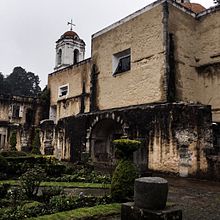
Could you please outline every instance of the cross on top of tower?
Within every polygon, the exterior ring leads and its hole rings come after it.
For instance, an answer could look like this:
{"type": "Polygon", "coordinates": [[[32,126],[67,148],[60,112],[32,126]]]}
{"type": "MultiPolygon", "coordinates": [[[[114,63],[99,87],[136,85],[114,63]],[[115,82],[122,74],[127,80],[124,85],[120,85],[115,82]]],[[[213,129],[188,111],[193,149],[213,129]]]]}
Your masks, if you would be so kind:
{"type": "Polygon", "coordinates": [[[71,21],[66,24],[69,25],[70,25],[70,31],[72,31],[74,25],[75,26],[77,25],[73,24],[72,18],[71,21]]]}

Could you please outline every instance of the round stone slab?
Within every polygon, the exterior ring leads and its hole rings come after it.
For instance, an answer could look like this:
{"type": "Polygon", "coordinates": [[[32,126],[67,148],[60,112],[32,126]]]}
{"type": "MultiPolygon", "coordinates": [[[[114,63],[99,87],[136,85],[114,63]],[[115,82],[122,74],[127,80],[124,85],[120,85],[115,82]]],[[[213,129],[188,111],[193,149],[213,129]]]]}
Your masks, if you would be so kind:
{"type": "Polygon", "coordinates": [[[168,193],[168,184],[167,180],[164,179],[159,177],[143,177],[135,180],[134,191],[134,202],[136,207],[145,209],[156,210],[160,210],[165,208],[166,206],[167,197],[168,193]]]}

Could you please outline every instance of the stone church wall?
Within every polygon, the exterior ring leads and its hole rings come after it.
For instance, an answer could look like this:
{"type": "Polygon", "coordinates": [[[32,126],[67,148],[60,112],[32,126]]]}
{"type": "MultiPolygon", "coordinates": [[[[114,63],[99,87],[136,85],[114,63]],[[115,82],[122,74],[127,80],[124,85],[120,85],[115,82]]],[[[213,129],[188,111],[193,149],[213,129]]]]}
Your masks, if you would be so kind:
{"type": "Polygon", "coordinates": [[[61,118],[68,117],[68,116],[77,114],[80,112],[81,104],[81,100],[83,89],[83,83],[85,88],[85,107],[84,111],[87,112],[89,111],[89,103],[90,81],[90,59],[81,62],[75,65],[72,65],[62,70],[53,73],[48,76],[48,86],[50,90],[51,98],[51,106],[56,106],[56,116],[57,122],[61,118]],[[59,97],[59,87],[64,85],[68,85],[68,95],[61,97],[59,97]]]}
{"type": "Polygon", "coordinates": [[[175,62],[175,72],[176,100],[179,101],[198,102],[207,105],[207,104],[212,106],[213,116],[213,121],[220,122],[220,93],[219,89],[220,83],[220,45],[219,41],[220,29],[219,18],[220,10],[202,16],[196,17],[196,18],[178,9],[171,5],[169,5],[169,32],[173,34],[175,62]],[[174,19],[179,16],[182,19],[174,19]]]}
{"type": "Polygon", "coordinates": [[[164,54],[165,48],[163,42],[163,9],[162,4],[141,14],[126,21],[123,20],[105,32],[105,29],[93,35],[92,40],[92,60],[98,69],[97,92],[97,104],[99,109],[101,110],[147,103],[160,102],[166,99],[164,91],[164,54]],[[131,54],[131,68],[129,71],[113,76],[113,55],[125,50],[130,48],[131,54]]]}
{"type": "MultiPolygon", "coordinates": [[[[97,137],[93,134],[96,124],[107,120],[113,120],[116,124],[121,125],[122,135],[132,139],[137,139],[142,141],[142,148],[134,154],[134,160],[137,165],[141,169],[172,173],[183,176],[197,176],[208,177],[209,164],[207,160],[206,150],[213,148],[212,141],[211,114],[210,107],[201,105],[194,105],[173,103],[175,104],[147,105],[137,106],[125,108],[114,109],[107,111],[102,111],[82,114],[63,119],[58,124],[57,130],[65,130],[65,138],[69,143],[66,147],[66,151],[70,151],[72,161],[78,161],[82,160],[83,151],[89,153],[93,160],[100,164],[105,163],[112,166],[112,161],[98,161],[92,156],[91,141],[97,137]]],[[[104,130],[104,122],[102,128],[104,130]]]]}

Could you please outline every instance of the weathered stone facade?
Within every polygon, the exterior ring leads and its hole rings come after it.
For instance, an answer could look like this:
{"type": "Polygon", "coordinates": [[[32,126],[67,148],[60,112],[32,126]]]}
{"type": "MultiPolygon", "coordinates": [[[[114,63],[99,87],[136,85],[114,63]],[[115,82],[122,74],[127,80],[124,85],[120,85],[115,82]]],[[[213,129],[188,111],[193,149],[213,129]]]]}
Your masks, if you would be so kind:
{"type": "Polygon", "coordinates": [[[29,150],[33,136],[34,129],[39,123],[41,119],[41,106],[38,99],[29,97],[11,96],[2,95],[0,98],[0,150],[10,150],[10,138],[12,133],[16,133],[16,138],[17,144],[16,146],[17,150],[29,150]]]}
{"type": "Polygon", "coordinates": [[[219,125],[220,93],[219,68],[220,58],[219,54],[220,48],[219,38],[220,28],[219,21],[220,13],[219,6],[199,13],[196,13],[173,1],[165,0],[159,0],[112,25],[92,35],[92,51],[91,58],[50,74],[48,78],[48,83],[51,93],[51,118],[55,123],[52,145],[56,156],[61,159],[69,159],[73,161],[80,161],[85,153],[90,155],[94,164],[106,164],[110,166],[115,164],[114,148],[111,140],[124,136],[142,141],[142,148],[134,154],[134,160],[141,170],[148,169],[161,172],[169,172],[184,176],[199,176],[220,178],[219,173],[220,132],[219,125]]]}

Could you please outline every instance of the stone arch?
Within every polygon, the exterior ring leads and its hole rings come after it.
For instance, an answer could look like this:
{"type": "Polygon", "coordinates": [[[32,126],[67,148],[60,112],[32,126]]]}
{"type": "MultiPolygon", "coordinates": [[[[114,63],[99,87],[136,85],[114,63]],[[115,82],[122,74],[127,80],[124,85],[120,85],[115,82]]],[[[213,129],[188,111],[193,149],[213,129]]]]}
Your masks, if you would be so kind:
{"type": "Polygon", "coordinates": [[[87,131],[87,143],[86,145],[88,153],[89,151],[93,162],[99,162],[111,165],[115,163],[115,161],[114,148],[112,144],[112,140],[120,138],[127,135],[126,130],[127,126],[123,119],[119,116],[115,117],[114,113],[113,114],[108,113],[104,115],[99,115],[95,117],[88,130],[87,131]]]}

